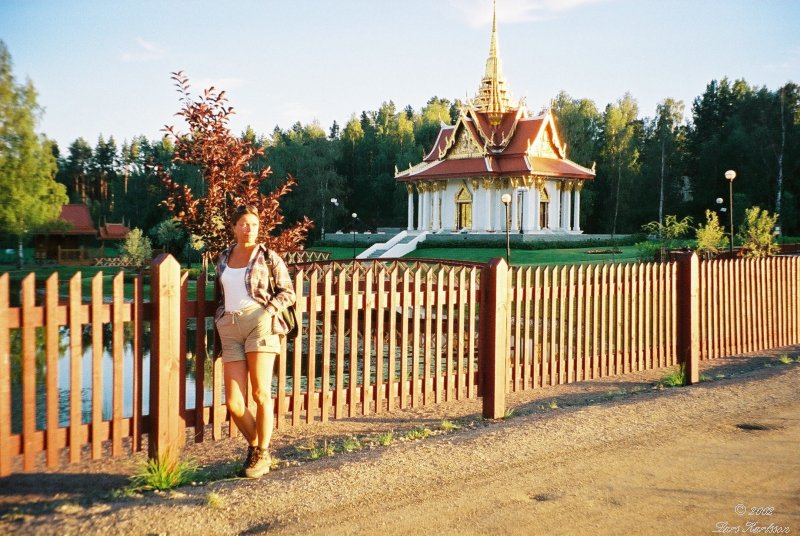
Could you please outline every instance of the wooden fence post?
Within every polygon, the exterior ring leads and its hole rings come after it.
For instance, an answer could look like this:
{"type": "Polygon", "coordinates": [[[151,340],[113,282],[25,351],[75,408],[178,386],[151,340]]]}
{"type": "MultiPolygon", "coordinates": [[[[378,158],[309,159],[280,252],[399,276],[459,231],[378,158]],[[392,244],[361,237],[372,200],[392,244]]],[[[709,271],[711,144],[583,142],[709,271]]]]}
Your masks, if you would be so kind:
{"type": "Polygon", "coordinates": [[[698,256],[693,251],[677,255],[677,266],[678,270],[677,279],[677,338],[678,362],[683,365],[688,385],[699,383],[700,324],[699,317],[699,263],[698,256]]]}
{"type": "Polygon", "coordinates": [[[481,278],[481,285],[484,289],[482,293],[483,300],[480,307],[480,327],[481,333],[480,342],[482,346],[479,350],[482,384],[483,408],[483,418],[497,419],[505,417],[505,398],[507,383],[506,377],[510,350],[509,334],[507,332],[509,308],[508,293],[508,266],[503,258],[497,258],[490,261],[481,278]]]}
{"type": "Polygon", "coordinates": [[[161,457],[170,451],[182,447],[184,442],[179,421],[181,417],[179,404],[180,382],[180,331],[185,328],[180,323],[181,292],[180,283],[180,265],[170,254],[161,254],[152,262],[151,277],[151,299],[152,307],[151,336],[150,383],[151,389],[149,409],[150,414],[149,453],[151,458],[161,457]]]}

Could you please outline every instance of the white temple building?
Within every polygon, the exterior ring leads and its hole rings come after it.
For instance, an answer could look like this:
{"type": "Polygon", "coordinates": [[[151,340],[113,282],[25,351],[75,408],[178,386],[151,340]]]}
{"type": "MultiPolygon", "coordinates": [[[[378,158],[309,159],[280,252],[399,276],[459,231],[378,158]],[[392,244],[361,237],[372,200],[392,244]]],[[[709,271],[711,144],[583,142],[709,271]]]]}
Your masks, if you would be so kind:
{"type": "Polygon", "coordinates": [[[580,193],[585,181],[594,179],[596,173],[567,159],[567,145],[560,139],[554,116],[550,111],[532,118],[523,102],[512,104],[498,53],[496,17],[493,21],[490,49],[485,72],[476,96],[463,107],[454,126],[443,126],[433,147],[421,162],[395,174],[396,180],[406,184],[408,195],[407,231],[440,233],[455,232],[480,233],[504,232],[506,228],[506,208],[502,200],[503,194],[510,194],[510,232],[526,234],[580,234],[580,193]]]}

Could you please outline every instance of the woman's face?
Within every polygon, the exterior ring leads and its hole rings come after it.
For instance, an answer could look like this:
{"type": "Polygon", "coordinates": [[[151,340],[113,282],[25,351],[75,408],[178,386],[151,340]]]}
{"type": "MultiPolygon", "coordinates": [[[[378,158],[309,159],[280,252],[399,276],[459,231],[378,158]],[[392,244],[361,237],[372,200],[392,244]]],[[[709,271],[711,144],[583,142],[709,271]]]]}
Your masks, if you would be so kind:
{"type": "Polygon", "coordinates": [[[249,213],[245,213],[236,221],[233,228],[235,237],[237,243],[248,245],[255,244],[257,240],[259,229],[259,220],[256,215],[249,213]]]}

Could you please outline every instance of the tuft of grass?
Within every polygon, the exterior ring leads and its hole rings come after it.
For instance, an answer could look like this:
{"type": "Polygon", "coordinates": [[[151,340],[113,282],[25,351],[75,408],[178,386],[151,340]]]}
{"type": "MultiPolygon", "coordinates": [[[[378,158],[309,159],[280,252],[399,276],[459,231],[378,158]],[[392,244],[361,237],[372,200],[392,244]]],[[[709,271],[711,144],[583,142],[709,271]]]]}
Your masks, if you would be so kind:
{"type": "Polygon", "coordinates": [[[461,427],[460,425],[453,422],[449,420],[443,420],[440,425],[440,429],[446,432],[448,432],[460,429],[461,427]]]}
{"type": "Polygon", "coordinates": [[[515,409],[513,408],[507,408],[504,414],[503,419],[508,419],[513,417],[515,413],[515,409]]]}
{"type": "Polygon", "coordinates": [[[715,374],[714,379],[722,379],[726,378],[726,375],[721,373],[717,373],[719,374],[715,374]]]}
{"type": "Polygon", "coordinates": [[[699,376],[699,381],[702,382],[709,382],[714,380],[709,376],[701,373],[699,376]]]}
{"type": "Polygon", "coordinates": [[[625,391],[618,388],[605,392],[604,397],[609,400],[620,397],[624,396],[626,394],[625,391]]]}
{"type": "Polygon", "coordinates": [[[660,384],[666,387],[678,387],[685,386],[687,382],[685,368],[682,364],[678,371],[673,372],[666,375],[660,380],[660,384]]]}
{"type": "Polygon", "coordinates": [[[341,451],[349,453],[361,449],[362,445],[360,441],[357,437],[353,436],[344,439],[341,444],[341,451]]]}
{"type": "Polygon", "coordinates": [[[392,444],[394,440],[394,431],[387,431],[376,436],[376,440],[379,445],[384,446],[388,446],[392,444]]]}
{"type": "Polygon", "coordinates": [[[308,458],[313,461],[325,457],[331,456],[335,454],[335,445],[327,440],[325,440],[321,445],[317,445],[315,441],[312,441],[310,444],[308,458]]]}
{"type": "Polygon", "coordinates": [[[431,435],[432,431],[426,427],[418,426],[406,432],[404,437],[409,440],[423,439],[431,435]]]}
{"type": "Polygon", "coordinates": [[[557,409],[559,408],[558,404],[556,400],[551,400],[548,404],[548,408],[551,409],[557,409]]]}
{"type": "Polygon", "coordinates": [[[795,361],[787,354],[782,354],[778,359],[780,363],[786,365],[791,364],[795,361]]]}
{"type": "Polygon", "coordinates": [[[167,490],[182,486],[198,479],[200,473],[197,463],[193,460],[181,460],[173,451],[157,458],[148,460],[134,476],[130,477],[132,491],[155,490],[167,490]]]}
{"type": "Polygon", "coordinates": [[[217,509],[221,509],[225,507],[226,503],[220,494],[213,492],[209,492],[206,496],[206,503],[209,508],[217,509]]]}

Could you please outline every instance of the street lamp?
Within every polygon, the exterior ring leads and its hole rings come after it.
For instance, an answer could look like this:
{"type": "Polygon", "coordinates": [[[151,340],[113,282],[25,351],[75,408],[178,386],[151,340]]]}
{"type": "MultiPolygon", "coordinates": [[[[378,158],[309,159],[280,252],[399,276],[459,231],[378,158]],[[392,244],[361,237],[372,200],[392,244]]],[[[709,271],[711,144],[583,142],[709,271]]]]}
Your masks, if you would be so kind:
{"type": "Polygon", "coordinates": [[[501,196],[501,202],[505,205],[506,223],[505,227],[506,237],[506,259],[508,264],[510,265],[510,222],[511,224],[509,207],[511,202],[511,194],[506,193],[501,196]]]}
{"type": "MultiPolygon", "coordinates": [[[[322,216],[321,237],[323,241],[325,238],[325,228],[326,216],[325,218],[326,210],[326,203],[323,202],[322,207],[322,216]]],[[[337,198],[331,198],[330,200],[333,205],[338,207],[338,202],[337,198]]]]}
{"type": "Polygon", "coordinates": [[[356,229],[357,213],[353,212],[351,216],[352,216],[352,232],[351,230],[353,237],[353,258],[355,261],[356,257],[356,229]]]}
{"type": "Polygon", "coordinates": [[[727,170],[724,175],[729,182],[729,211],[730,233],[730,252],[733,253],[734,232],[733,217],[733,190],[732,188],[733,182],[736,177],[736,172],[733,170],[727,170]]]}

